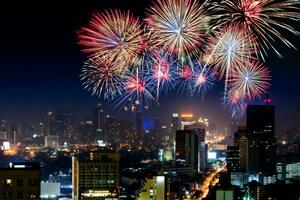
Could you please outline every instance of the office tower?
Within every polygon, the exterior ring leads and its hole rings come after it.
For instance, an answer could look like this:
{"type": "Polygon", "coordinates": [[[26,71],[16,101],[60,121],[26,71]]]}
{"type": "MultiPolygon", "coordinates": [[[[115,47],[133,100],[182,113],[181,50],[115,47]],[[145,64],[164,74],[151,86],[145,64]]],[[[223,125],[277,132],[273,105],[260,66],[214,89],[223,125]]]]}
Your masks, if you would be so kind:
{"type": "Polygon", "coordinates": [[[200,145],[200,170],[201,172],[205,172],[206,170],[206,169],[208,162],[208,144],[204,143],[206,142],[201,142],[200,145]]]}
{"type": "Polygon", "coordinates": [[[197,123],[197,124],[190,125],[186,125],[184,126],[184,130],[194,130],[196,133],[198,137],[198,141],[199,161],[200,161],[199,166],[201,172],[205,172],[206,167],[208,162],[207,153],[208,149],[208,145],[205,142],[205,135],[206,133],[204,127],[205,126],[207,125],[201,123],[197,123]]]}
{"type": "Polygon", "coordinates": [[[64,139],[68,138],[68,128],[70,127],[71,123],[71,116],[66,110],[62,109],[59,109],[55,115],[55,132],[60,138],[64,139]]]}
{"type": "Polygon", "coordinates": [[[155,134],[159,134],[160,132],[161,126],[160,119],[157,117],[155,117],[154,122],[154,130],[155,134]]]}
{"type": "Polygon", "coordinates": [[[103,130],[104,120],[105,116],[104,115],[104,111],[102,107],[102,104],[98,103],[100,104],[96,105],[98,106],[94,108],[93,113],[93,124],[97,132],[102,132],[103,130]]]}
{"type": "Polygon", "coordinates": [[[248,145],[247,130],[245,126],[238,126],[237,130],[238,131],[234,132],[234,146],[238,147],[239,149],[239,171],[243,172],[247,172],[248,170],[248,145]]]}
{"type": "Polygon", "coordinates": [[[136,135],[141,138],[142,138],[143,124],[142,112],[140,111],[136,111],[136,135]]]}
{"type": "Polygon", "coordinates": [[[173,113],[172,116],[171,126],[172,128],[172,133],[175,134],[178,129],[179,131],[180,126],[179,115],[178,113],[173,113]]]}
{"type": "Polygon", "coordinates": [[[239,171],[240,162],[240,158],[239,147],[237,146],[227,146],[227,153],[226,157],[227,163],[227,170],[230,172],[234,172],[239,171]]]}
{"type": "Polygon", "coordinates": [[[108,115],[107,114],[106,119],[104,125],[104,133],[102,137],[100,139],[104,140],[106,142],[112,143],[113,145],[118,146],[120,143],[120,125],[119,121],[116,117],[108,115]]]}
{"type": "Polygon", "coordinates": [[[40,199],[40,167],[38,163],[10,163],[10,166],[7,168],[0,168],[0,178],[1,182],[0,187],[0,200],[8,199],[10,200],[14,199],[31,200],[36,200],[40,199]]]}
{"type": "Polygon", "coordinates": [[[242,172],[247,172],[250,170],[248,169],[249,163],[248,162],[249,158],[248,160],[249,152],[249,145],[248,138],[245,136],[241,136],[240,140],[239,138],[239,143],[238,143],[240,158],[239,163],[240,161],[239,170],[242,172]]]}
{"type": "Polygon", "coordinates": [[[140,200],[165,200],[166,198],[166,181],[165,176],[153,176],[155,177],[147,178],[145,181],[142,185],[139,195],[137,199],[140,200]]]}
{"type": "Polygon", "coordinates": [[[239,146],[239,141],[241,137],[246,136],[247,136],[247,130],[245,126],[238,126],[237,130],[238,131],[234,132],[234,146],[239,146]]]}
{"type": "Polygon", "coordinates": [[[113,200],[118,199],[119,191],[120,174],[119,173],[119,162],[120,158],[118,153],[110,150],[100,150],[95,152],[91,152],[89,159],[84,159],[73,157],[72,160],[72,183],[73,187],[72,200],[83,200],[87,199],[89,200],[93,199],[98,200],[105,199],[109,199],[113,200]]]}
{"type": "Polygon", "coordinates": [[[274,137],[274,129],[275,113],[275,109],[273,105],[247,105],[247,134],[249,145],[249,163],[248,161],[249,167],[249,171],[257,173],[257,172],[261,172],[266,175],[272,175],[276,173],[276,141],[274,137]]]}
{"type": "Polygon", "coordinates": [[[53,112],[49,111],[47,114],[45,125],[46,127],[46,132],[45,130],[46,134],[44,135],[56,135],[55,126],[55,116],[53,112]]]}
{"type": "Polygon", "coordinates": [[[199,159],[200,155],[199,146],[199,138],[197,132],[194,130],[177,130],[176,133],[176,160],[184,162],[186,166],[191,166],[193,169],[193,173],[199,172],[200,170],[200,164],[199,159]]]}

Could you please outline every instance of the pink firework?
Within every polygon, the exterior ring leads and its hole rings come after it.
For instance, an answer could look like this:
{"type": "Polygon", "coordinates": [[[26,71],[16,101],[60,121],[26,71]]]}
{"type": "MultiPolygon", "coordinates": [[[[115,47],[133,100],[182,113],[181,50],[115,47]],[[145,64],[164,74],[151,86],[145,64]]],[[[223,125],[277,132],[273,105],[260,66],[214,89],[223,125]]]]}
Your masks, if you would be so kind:
{"type": "Polygon", "coordinates": [[[88,26],[80,30],[78,36],[80,41],[79,42],[83,47],[83,51],[91,54],[92,57],[95,57],[103,63],[111,64],[118,69],[119,72],[123,71],[125,66],[134,64],[137,57],[141,50],[142,46],[142,34],[140,21],[134,17],[130,12],[125,12],[118,10],[110,10],[102,13],[95,13],[92,17],[88,26]]]}
{"type": "Polygon", "coordinates": [[[185,65],[183,66],[182,67],[182,68],[179,73],[180,77],[185,80],[191,80],[193,75],[193,73],[191,67],[189,65],[185,65]]]}
{"type": "Polygon", "coordinates": [[[227,93],[226,95],[223,103],[224,103],[225,108],[231,112],[233,118],[234,117],[238,118],[242,116],[243,116],[244,113],[247,105],[246,100],[244,96],[241,92],[241,91],[234,89],[230,89],[227,93]]]}
{"type": "Polygon", "coordinates": [[[144,81],[138,77],[128,77],[126,82],[125,83],[125,89],[130,93],[137,93],[138,95],[141,94],[145,91],[145,85],[146,85],[144,81]]]}
{"type": "Polygon", "coordinates": [[[270,83],[269,82],[271,79],[270,71],[260,62],[256,60],[252,60],[244,63],[244,67],[240,68],[239,70],[235,71],[232,77],[229,81],[230,86],[235,89],[240,91],[243,95],[251,100],[261,96],[266,93],[267,89],[271,88],[270,87],[270,83]]]}

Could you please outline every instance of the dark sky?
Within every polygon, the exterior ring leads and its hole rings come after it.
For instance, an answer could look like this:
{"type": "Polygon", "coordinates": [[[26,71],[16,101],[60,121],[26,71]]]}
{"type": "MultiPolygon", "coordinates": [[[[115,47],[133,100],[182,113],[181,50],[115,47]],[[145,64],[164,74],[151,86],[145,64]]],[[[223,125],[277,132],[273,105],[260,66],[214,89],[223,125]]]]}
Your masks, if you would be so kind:
{"type": "MultiPolygon", "coordinates": [[[[82,88],[79,76],[82,64],[86,57],[81,51],[77,43],[76,32],[82,26],[87,25],[90,14],[94,11],[109,8],[115,8],[132,9],[138,16],[144,11],[150,1],[146,0],[89,0],[67,1],[63,4],[59,1],[45,0],[41,1],[25,1],[26,3],[15,2],[8,5],[0,5],[0,119],[7,119],[11,121],[27,121],[40,119],[48,110],[54,110],[65,107],[68,111],[84,116],[88,116],[91,109],[99,99],[91,97],[89,93],[82,88]]],[[[278,127],[300,127],[300,98],[299,79],[300,68],[299,59],[300,55],[299,51],[290,50],[284,46],[281,51],[285,57],[281,59],[273,55],[268,57],[266,63],[271,68],[273,78],[272,83],[271,96],[277,109],[276,115],[278,127]]],[[[162,99],[159,107],[155,106],[147,113],[151,115],[158,115],[163,118],[168,116],[173,111],[198,111],[202,114],[217,122],[218,126],[225,126],[230,120],[230,114],[223,111],[220,98],[222,90],[221,86],[217,86],[205,96],[204,100],[199,97],[193,98],[171,95],[162,99]]],[[[300,48],[300,38],[288,34],[289,39],[294,43],[296,47],[300,48]]]]}

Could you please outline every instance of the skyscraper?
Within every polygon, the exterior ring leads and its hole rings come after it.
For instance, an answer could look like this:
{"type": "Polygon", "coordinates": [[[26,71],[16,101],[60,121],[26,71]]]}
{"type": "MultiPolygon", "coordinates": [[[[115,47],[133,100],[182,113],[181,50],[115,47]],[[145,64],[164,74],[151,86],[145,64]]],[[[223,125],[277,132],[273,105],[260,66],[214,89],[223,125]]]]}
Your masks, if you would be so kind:
{"type": "Polygon", "coordinates": [[[93,113],[93,123],[95,128],[97,132],[101,132],[103,131],[104,117],[104,111],[102,107],[102,104],[99,103],[97,106],[97,107],[94,108],[93,113]]]}
{"type": "Polygon", "coordinates": [[[179,131],[180,125],[179,118],[179,114],[177,113],[173,113],[172,116],[172,120],[171,125],[172,129],[172,133],[175,134],[178,129],[179,131]]]}
{"type": "Polygon", "coordinates": [[[200,155],[199,145],[200,147],[199,138],[199,137],[196,131],[197,130],[177,130],[176,135],[176,160],[178,160],[184,162],[186,166],[189,166],[193,167],[193,172],[199,172],[200,170],[200,164],[199,159],[200,155]]]}
{"type": "Polygon", "coordinates": [[[82,159],[74,157],[72,159],[72,180],[73,190],[72,197],[73,200],[96,199],[107,199],[116,200],[118,199],[119,191],[120,174],[119,173],[119,154],[113,151],[109,150],[100,150],[102,151],[90,152],[90,159],[82,159]]]}
{"type": "Polygon", "coordinates": [[[142,113],[141,111],[136,111],[136,134],[138,137],[142,137],[143,126],[143,122],[142,113]]]}
{"type": "Polygon", "coordinates": [[[273,175],[276,171],[276,141],[274,135],[275,107],[272,105],[247,105],[247,135],[249,142],[249,171],[254,173],[261,172],[267,175],[273,175]]]}
{"type": "Polygon", "coordinates": [[[240,162],[240,158],[239,147],[237,146],[227,146],[227,156],[226,154],[227,162],[227,170],[230,172],[234,172],[239,171],[240,162]]]}

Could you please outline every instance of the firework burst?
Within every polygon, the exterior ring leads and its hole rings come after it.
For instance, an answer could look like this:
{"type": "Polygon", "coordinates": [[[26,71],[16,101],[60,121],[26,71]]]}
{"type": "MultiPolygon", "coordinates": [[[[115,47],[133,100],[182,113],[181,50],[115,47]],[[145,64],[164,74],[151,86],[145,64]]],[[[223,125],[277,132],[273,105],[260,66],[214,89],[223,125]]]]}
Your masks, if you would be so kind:
{"type": "Polygon", "coordinates": [[[257,97],[261,97],[261,95],[265,94],[270,85],[269,81],[271,80],[270,70],[269,72],[268,68],[264,67],[263,64],[256,60],[252,61],[245,62],[244,67],[243,67],[239,70],[235,72],[234,73],[232,77],[229,81],[230,86],[236,90],[241,91],[241,92],[245,97],[250,99],[251,100],[256,98],[257,97]]]}
{"type": "Polygon", "coordinates": [[[208,91],[213,85],[215,81],[214,75],[212,74],[210,69],[209,68],[203,69],[203,67],[201,64],[197,64],[194,68],[194,70],[192,78],[192,82],[190,86],[191,94],[191,95],[195,95],[202,94],[202,95],[208,91]]]}
{"type": "Polygon", "coordinates": [[[198,53],[206,32],[207,26],[207,19],[202,8],[197,1],[189,0],[157,0],[153,5],[148,11],[148,16],[146,20],[147,24],[152,28],[158,39],[158,45],[163,47],[171,54],[175,54],[179,56],[186,56],[192,53],[198,53]]]}
{"type": "Polygon", "coordinates": [[[241,27],[245,32],[251,33],[255,34],[262,51],[255,51],[262,56],[267,53],[267,50],[271,48],[279,55],[281,55],[274,46],[274,40],[278,39],[282,42],[289,47],[294,47],[283,35],[281,31],[286,30],[294,34],[298,35],[300,33],[291,26],[286,23],[288,20],[295,21],[299,21],[300,17],[299,9],[300,1],[290,0],[284,0],[280,1],[272,0],[224,0],[220,3],[216,3],[210,9],[223,13],[218,17],[222,27],[224,25],[234,24],[241,27]]]}
{"type": "Polygon", "coordinates": [[[105,99],[112,99],[117,96],[122,94],[123,86],[123,79],[119,74],[115,72],[115,68],[112,66],[108,65],[104,65],[93,59],[89,59],[84,65],[82,69],[82,72],[80,76],[83,83],[84,88],[92,92],[92,95],[96,95],[105,99]]]}
{"type": "Polygon", "coordinates": [[[126,73],[124,84],[124,90],[123,95],[117,98],[116,99],[114,103],[115,107],[118,107],[123,109],[126,111],[134,111],[149,107],[149,105],[153,102],[151,101],[156,101],[153,95],[153,92],[151,86],[150,88],[150,83],[149,79],[145,74],[140,72],[141,71],[137,68],[131,70],[126,73]]]}
{"type": "Polygon", "coordinates": [[[225,108],[230,112],[231,112],[231,116],[235,118],[238,118],[244,115],[246,109],[247,103],[245,97],[239,90],[231,89],[227,92],[223,102],[225,108]]]}
{"type": "MultiPolygon", "coordinates": [[[[210,46],[208,49],[210,55],[205,66],[209,63],[211,63],[213,67],[212,70],[214,74],[219,74],[220,78],[225,77],[225,90],[224,94],[226,97],[228,80],[232,75],[233,71],[240,70],[238,69],[242,67],[242,63],[252,57],[251,55],[253,51],[251,43],[253,39],[252,35],[246,34],[237,27],[229,27],[221,31],[216,33],[215,37],[212,37],[210,41],[210,46]]],[[[205,70],[205,67],[202,69],[205,70]]]]}
{"type": "Polygon", "coordinates": [[[125,67],[126,67],[135,63],[137,57],[141,50],[142,46],[142,34],[140,22],[138,19],[134,18],[130,12],[125,12],[118,10],[110,10],[103,13],[97,13],[92,16],[89,26],[80,30],[78,35],[80,41],[79,43],[84,47],[83,51],[91,54],[91,56],[96,58],[107,64],[114,65],[119,72],[123,71],[125,67]]]}

